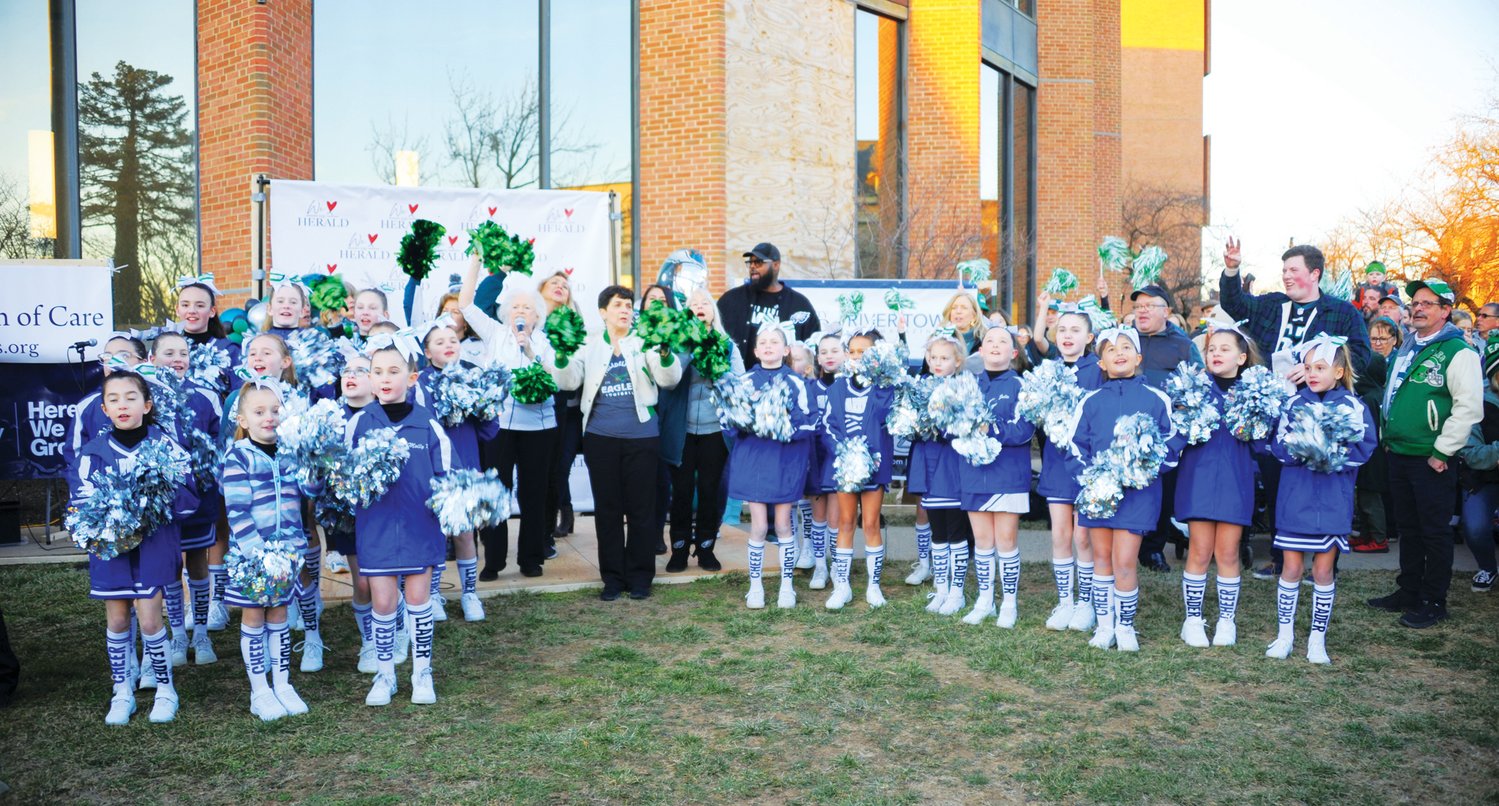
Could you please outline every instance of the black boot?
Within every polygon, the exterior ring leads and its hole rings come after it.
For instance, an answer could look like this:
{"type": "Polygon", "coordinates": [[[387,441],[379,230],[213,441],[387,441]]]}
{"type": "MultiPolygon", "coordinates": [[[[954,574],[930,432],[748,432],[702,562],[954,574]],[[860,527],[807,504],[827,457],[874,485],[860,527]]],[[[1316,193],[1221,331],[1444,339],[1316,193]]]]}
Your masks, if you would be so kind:
{"type": "Polygon", "coordinates": [[[665,567],[665,572],[674,573],[684,571],[687,566],[691,547],[686,540],[679,540],[672,543],[671,555],[665,567]]]}
{"type": "Polygon", "coordinates": [[[574,514],[571,506],[564,506],[560,509],[559,520],[553,532],[554,536],[559,538],[568,536],[572,534],[574,530],[574,514]]]}
{"type": "Polygon", "coordinates": [[[716,572],[722,570],[722,565],[714,554],[713,548],[716,543],[716,539],[710,539],[697,543],[695,554],[699,567],[705,571],[716,572]]]}

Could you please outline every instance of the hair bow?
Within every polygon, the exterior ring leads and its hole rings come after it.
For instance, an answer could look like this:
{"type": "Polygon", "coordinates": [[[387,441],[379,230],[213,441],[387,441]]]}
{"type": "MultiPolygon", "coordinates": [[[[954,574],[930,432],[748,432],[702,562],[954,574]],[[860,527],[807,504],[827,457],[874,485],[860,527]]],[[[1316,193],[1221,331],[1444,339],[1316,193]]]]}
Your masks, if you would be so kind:
{"type": "Polygon", "coordinates": [[[758,330],[757,334],[766,332],[769,330],[778,330],[782,332],[788,346],[796,342],[795,335],[795,324],[788,321],[775,322],[769,321],[765,321],[758,330]]]}
{"type": "Polygon", "coordinates": [[[1348,340],[1346,336],[1336,336],[1323,332],[1301,346],[1298,352],[1301,361],[1308,363],[1323,360],[1330,364],[1335,362],[1338,349],[1344,347],[1348,340]]]}
{"type": "Polygon", "coordinates": [[[1241,321],[1232,323],[1225,323],[1210,319],[1207,323],[1207,328],[1210,335],[1219,332],[1234,332],[1247,341],[1252,341],[1248,335],[1241,327],[1245,322],[1241,321]]]}
{"type": "Polygon", "coordinates": [[[215,284],[215,274],[210,272],[194,276],[180,276],[176,282],[176,287],[179,291],[188,287],[196,285],[206,287],[216,298],[221,293],[215,284]]]}
{"type": "Polygon", "coordinates": [[[927,346],[939,341],[944,341],[952,343],[959,348],[960,356],[965,347],[961,340],[957,337],[955,329],[951,327],[942,327],[934,330],[928,338],[927,342],[927,346]]]}
{"type": "Polygon", "coordinates": [[[409,329],[410,336],[420,345],[424,346],[428,337],[433,330],[442,327],[455,328],[456,323],[450,314],[445,313],[441,316],[409,329]]]}
{"type": "Polygon", "coordinates": [[[1105,343],[1112,342],[1116,343],[1122,339],[1128,339],[1139,353],[1141,344],[1138,332],[1135,328],[1126,326],[1117,326],[1105,329],[1096,337],[1100,351],[1105,343]]]}
{"type": "Polygon", "coordinates": [[[412,362],[416,361],[421,352],[418,342],[414,338],[413,331],[408,328],[393,334],[389,333],[380,333],[370,337],[367,341],[365,347],[365,355],[372,356],[377,352],[387,349],[395,349],[403,355],[407,360],[412,362]]]}
{"type": "Polygon", "coordinates": [[[273,290],[285,286],[294,286],[300,288],[305,296],[310,295],[311,291],[310,287],[298,276],[289,275],[278,272],[270,272],[267,276],[273,290]]]}

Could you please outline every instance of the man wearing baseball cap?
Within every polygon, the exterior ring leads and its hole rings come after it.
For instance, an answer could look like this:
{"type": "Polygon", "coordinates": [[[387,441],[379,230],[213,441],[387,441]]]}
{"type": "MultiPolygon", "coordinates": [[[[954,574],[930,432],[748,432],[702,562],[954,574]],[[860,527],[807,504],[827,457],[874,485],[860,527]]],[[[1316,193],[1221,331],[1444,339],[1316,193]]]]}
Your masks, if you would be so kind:
{"type": "Polygon", "coordinates": [[[754,366],[757,362],[753,354],[755,338],[762,324],[793,323],[796,339],[804,341],[820,329],[819,319],[809,299],[779,280],[781,255],[777,247],[770,243],[761,243],[743,254],[748,274],[745,284],[724,292],[717,304],[721,323],[740,351],[746,367],[754,366]]]}
{"type": "Polygon", "coordinates": [[[1389,462],[1389,485],[1400,536],[1398,591],[1368,601],[1369,606],[1403,614],[1399,623],[1418,630],[1433,626],[1447,617],[1447,595],[1451,580],[1454,544],[1451,526],[1458,490],[1458,475],[1448,462],[1466,445],[1471,428],[1483,418],[1483,378],[1480,357],[1450,321],[1455,294],[1444,281],[1430,280],[1407,283],[1413,335],[1392,355],[1384,399],[1383,445],[1389,462]]]}

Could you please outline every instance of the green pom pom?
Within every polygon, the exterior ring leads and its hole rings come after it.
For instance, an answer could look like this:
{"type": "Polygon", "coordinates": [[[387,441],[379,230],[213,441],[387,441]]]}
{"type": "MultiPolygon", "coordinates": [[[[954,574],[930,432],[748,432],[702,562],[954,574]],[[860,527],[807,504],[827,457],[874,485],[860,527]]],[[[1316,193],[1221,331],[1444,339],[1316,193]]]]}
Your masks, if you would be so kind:
{"type": "Polygon", "coordinates": [[[636,335],[640,337],[646,348],[672,347],[674,341],[680,341],[676,334],[680,321],[675,311],[658,301],[646,307],[640,314],[635,327],[636,335]]]}
{"type": "Polygon", "coordinates": [[[863,293],[857,291],[838,295],[837,301],[840,311],[840,319],[843,323],[850,324],[857,321],[861,313],[864,301],[863,293]]]}
{"type": "Polygon", "coordinates": [[[965,282],[976,287],[989,282],[991,278],[991,264],[986,258],[977,258],[957,263],[957,269],[960,282],[965,282]]]}
{"type": "Polygon", "coordinates": [[[1055,268],[1044,289],[1046,293],[1052,296],[1060,296],[1070,293],[1078,288],[1078,279],[1076,275],[1064,268],[1055,268]]]}
{"type": "Polygon", "coordinates": [[[511,393],[516,402],[527,405],[540,403],[556,394],[558,389],[549,371],[537,362],[511,372],[512,387],[511,393]]]}
{"type": "Polygon", "coordinates": [[[1133,271],[1131,279],[1133,288],[1137,290],[1159,282],[1164,267],[1168,257],[1166,252],[1159,247],[1152,245],[1142,250],[1140,254],[1135,257],[1133,263],[1133,271]]]}
{"type": "Polygon", "coordinates": [[[710,382],[716,382],[731,371],[731,352],[733,345],[729,338],[723,334],[708,328],[709,338],[694,345],[691,350],[693,368],[710,382]]]}
{"type": "Polygon", "coordinates": [[[904,311],[913,310],[915,307],[915,301],[904,295],[896,288],[889,288],[884,295],[884,300],[888,308],[893,312],[899,313],[904,311]]]}
{"type": "Polygon", "coordinates": [[[347,290],[341,278],[336,275],[324,277],[314,284],[310,302],[318,311],[341,311],[347,306],[347,290]]]}
{"type": "Polygon", "coordinates": [[[423,281],[430,271],[437,258],[437,247],[446,230],[441,224],[425,219],[413,220],[411,231],[402,238],[397,258],[398,264],[404,273],[418,282],[423,281]]]}
{"type": "Polygon", "coordinates": [[[1103,239],[1097,250],[1102,267],[1109,270],[1122,271],[1129,267],[1132,257],[1127,242],[1116,236],[1110,236],[1103,239]]]}
{"type": "Polygon", "coordinates": [[[586,328],[581,316],[569,305],[560,305],[547,316],[544,327],[548,339],[557,355],[559,365],[565,365],[567,359],[577,352],[585,340],[586,328]]]}
{"type": "Polygon", "coordinates": [[[531,276],[535,257],[534,247],[531,241],[509,233],[500,225],[492,221],[485,221],[469,232],[470,242],[465,251],[465,255],[480,254],[484,266],[491,275],[504,270],[531,276]]]}

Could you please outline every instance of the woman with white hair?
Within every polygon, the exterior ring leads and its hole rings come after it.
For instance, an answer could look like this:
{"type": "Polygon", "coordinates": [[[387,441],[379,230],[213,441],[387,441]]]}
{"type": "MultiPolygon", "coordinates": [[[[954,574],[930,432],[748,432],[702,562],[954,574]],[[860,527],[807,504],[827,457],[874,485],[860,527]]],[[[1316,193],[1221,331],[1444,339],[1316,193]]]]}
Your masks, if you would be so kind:
{"type": "MultiPolygon", "coordinates": [[[[554,399],[549,397],[537,403],[523,404],[508,395],[499,417],[500,433],[485,464],[498,470],[501,479],[509,486],[514,476],[521,512],[516,558],[523,576],[541,577],[543,561],[556,553],[549,546],[547,493],[557,448],[557,421],[554,399]]],[[[553,351],[541,328],[545,307],[533,277],[514,272],[506,276],[497,303],[498,322],[473,303],[482,258],[473,255],[458,296],[466,322],[484,342],[487,361],[513,371],[538,362],[551,373],[556,369],[553,351]]],[[[508,552],[508,523],[480,533],[485,551],[485,566],[479,578],[494,579],[505,566],[508,552]]]]}

